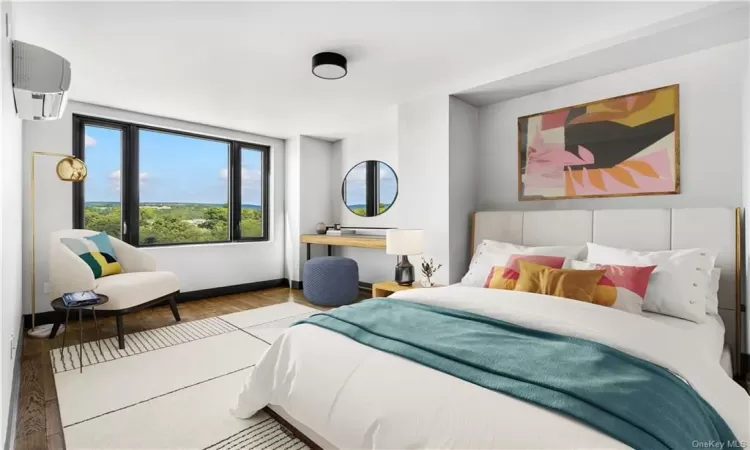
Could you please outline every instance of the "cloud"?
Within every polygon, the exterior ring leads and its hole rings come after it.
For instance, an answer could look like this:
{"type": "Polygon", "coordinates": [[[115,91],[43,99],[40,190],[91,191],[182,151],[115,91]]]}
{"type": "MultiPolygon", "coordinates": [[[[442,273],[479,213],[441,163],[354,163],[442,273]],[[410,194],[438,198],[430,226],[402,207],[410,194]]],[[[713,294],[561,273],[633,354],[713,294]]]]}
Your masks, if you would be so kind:
{"type": "MultiPolygon", "coordinates": [[[[262,178],[261,171],[258,169],[248,169],[242,166],[241,171],[241,177],[243,186],[259,182],[262,178]]],[[[219,171],[219,178],[223,180],[228,180],[228,168],[224,168],[219,171]]]]}
{"type": "Polygon", "coordinates": [[[379,172],[380,174],[380,178],[383,179],[395,179],[395,173],[391,167],[386,165],[383,163],[381,163],[379,172]]]}
{"type": "MultiPolygon", "coordinates": [[[[118,191],[120,190],[121,182],[121,170],[118,169],[112,172],[108,176],[112,188],[118,191]]],[[[145,172],[140,172],[139,177],[139,185],[142,186],[146,183],[146,181],[150,179],[149,173],[145,172]]]]}
{"type": "Polygon", "coordinates": [[[360,163],[351,169],[346,176],[347,181],[366,181],[366,164],[360,163]]]}
{"type": "Polygon", "coordinates": [[[92,137],[88,135],[85,135],[85,148],[92,147],[93,147],[96,145],[97,141],[92,137]]]}

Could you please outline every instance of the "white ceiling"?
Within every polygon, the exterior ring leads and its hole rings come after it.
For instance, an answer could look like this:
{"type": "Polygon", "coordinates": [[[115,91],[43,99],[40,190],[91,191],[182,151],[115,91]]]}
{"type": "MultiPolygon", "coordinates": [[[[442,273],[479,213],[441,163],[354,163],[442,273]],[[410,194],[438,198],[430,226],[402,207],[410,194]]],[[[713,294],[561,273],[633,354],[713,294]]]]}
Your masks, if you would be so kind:
{"type": "Polygon", "coordinates": [[[686,2],[646,2],[360,3],[131,3],[13,2],[13,38],[45,47],[72,61],[71,99],[277,137],[288,137],[298,134],[335,138],[360,129],[379,118],[387,107],[432,92],[451,93],[507,76],[508,68],[527,65],[705,7],[708,3],[686,2]],[[315,78],[310,71],[310,57],[319,51],[337,51],[349,58],[349,74],[342,80],[328,81],[315,78]]]}

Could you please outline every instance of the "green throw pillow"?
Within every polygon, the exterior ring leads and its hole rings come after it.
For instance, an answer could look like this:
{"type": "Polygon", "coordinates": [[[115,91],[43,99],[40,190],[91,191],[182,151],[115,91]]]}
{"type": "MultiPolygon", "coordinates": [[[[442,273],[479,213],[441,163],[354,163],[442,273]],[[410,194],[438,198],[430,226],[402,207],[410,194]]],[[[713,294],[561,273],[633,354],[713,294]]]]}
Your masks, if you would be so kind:
{"type": "Polygon", "coordinates": [[[109,237],[106,233],[102,232],[94,235],[82,238],[61,238],[61,242],[86,262],[91,269],[95,278],[122,273],[123,271],[121,266],[117,259],[109,237]]]}

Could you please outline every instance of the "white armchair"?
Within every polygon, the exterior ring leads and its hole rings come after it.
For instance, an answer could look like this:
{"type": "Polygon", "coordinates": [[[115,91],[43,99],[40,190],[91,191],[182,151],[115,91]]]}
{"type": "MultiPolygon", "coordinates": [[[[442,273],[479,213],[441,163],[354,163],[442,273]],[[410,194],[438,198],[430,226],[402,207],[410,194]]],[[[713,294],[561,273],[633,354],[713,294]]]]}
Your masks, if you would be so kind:
{"type": "MultiPolygon", "coordinates": [[[[180,292],[178,278],[171,272],[157,271],[154,259],[146,253],[120,240],[109,236],[116,255],[123,269],[123,273],[95,279],[92,271],[84,261],[60,241],[61,238],[81,238],[98,233],[90,230],[64,230],[50,234],[49,268],[52,298],[59,298],[64,293],[89,290],[108,296],[109,301],[97,308],[98,314],[105,316],[116,315],[119,348],[124,350],[124,336],[123,315],[160,303],[169,302],[171,309],[176,321],[181,321],[174,297],[180,292]]],[[[59,327],[59,318],[50,337],[52,338],[59,327]]]]}

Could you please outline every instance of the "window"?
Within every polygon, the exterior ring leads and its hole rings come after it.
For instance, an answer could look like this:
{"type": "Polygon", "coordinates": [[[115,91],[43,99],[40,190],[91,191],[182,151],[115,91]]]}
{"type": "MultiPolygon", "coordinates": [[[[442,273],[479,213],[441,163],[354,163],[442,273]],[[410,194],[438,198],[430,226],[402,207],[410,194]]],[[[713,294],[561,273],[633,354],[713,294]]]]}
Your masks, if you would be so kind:
{"type": "Polygon", "coordinates": [[[83,223],[83,228],[106,232],[113,237],[121,238],[122,207],[121,196],[121,177],[122,169],[121,160],[123,137],[122,129],[93,125],[84,125],[85,138],[83,143],[87,157],[86,161],[88,172],[83,191],[83,195],[87,199],[83,223]]]}
{"type": "Polygon", "coordinates": [[[238,178],[241,185],[238,190],[240,197],[238,204],[240,208],[240,225],[239,234],[241,238],[257,238],[263,236],[264,232],[263,225],[265,221],[265,212],[263,207],[266,190],[263,181],[264,166],[266,158],[263,151],[256,148],[240,147],[240,174],[238,178]]]}
{"type": "Polygon", "coordinates": [[[74,116],[74,154],[84,160],[88,168],[87,180],[74,184],[74,223],[76,227],[102,231],[137,246],[169,245],[268,240],[268,203],[269,147],[81,116],[74,116]]]}
{"type": "Polygon", "coordinates": [[[138,187],[139,191],[139,225],[138,232],[140,245],[209,242],[224,242],[229,240],[229,191],[228,187],[229,153],[230,143],[147,129],[139,129],[138,133],[139,159],[138,187]]]}

